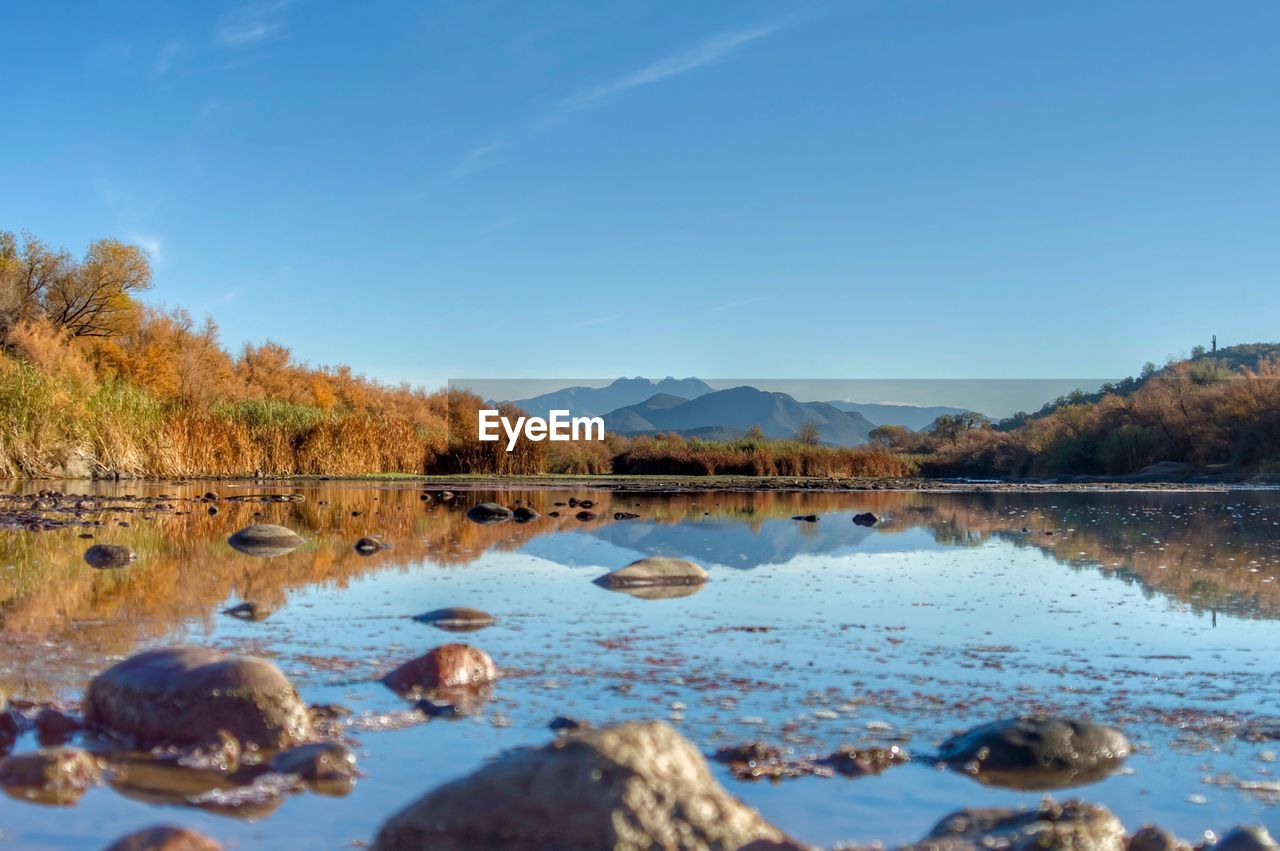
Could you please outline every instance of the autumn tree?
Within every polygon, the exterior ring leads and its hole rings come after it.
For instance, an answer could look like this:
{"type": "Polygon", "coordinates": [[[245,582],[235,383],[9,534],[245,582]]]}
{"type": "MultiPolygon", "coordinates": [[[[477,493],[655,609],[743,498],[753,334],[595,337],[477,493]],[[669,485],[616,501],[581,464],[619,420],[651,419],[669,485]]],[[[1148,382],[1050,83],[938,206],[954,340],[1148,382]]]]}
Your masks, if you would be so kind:
{"type": "Polygon", "coordinates": [[[796,432],[796,440],[802,444],[814,446],[818,445],[820,441],[820,424],[813,420],[808,420],[799,427],[796,432]]]}
{"type": "Polygon", "coordinates": [[[135,325],[139,315],[139,307],[133,296],[151,287],[152,273],[146,253],[141,248],[111,239],[103,239],[91,244],[83,260],[60,274],[53,275],[43,293],[43,312],[52,324],[76,337],[111,337],[122,333],[135,325]]]}

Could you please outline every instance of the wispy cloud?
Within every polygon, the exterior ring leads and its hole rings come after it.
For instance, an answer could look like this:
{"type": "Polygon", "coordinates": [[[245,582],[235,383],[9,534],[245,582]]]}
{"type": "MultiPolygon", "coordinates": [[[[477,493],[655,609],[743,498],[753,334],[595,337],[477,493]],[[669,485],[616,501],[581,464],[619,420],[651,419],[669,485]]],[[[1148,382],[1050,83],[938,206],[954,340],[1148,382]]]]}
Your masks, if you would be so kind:
{"type": "Polygon", "coordinates": [[[255,3],[234,9],[223,18],[214,35],[214,41],[221,45],[234,48],[255,44],[275,37],[281,33],[284,27],[283,12],[292,4],[292,0],[272,0],[272,2],[255,3]]]}
{"type": "Polygon", "coordinates": [[[560,108],[568,113],[594,106],[607,99],[631,89],[658,83],[677,77],[702,67],[722,61],[740,49],[777,31],[776,25],[720,33],[690,50],[663,58],[617,79],[576,93],[561,101],[560,108]]]}
{"type": "Polygon", "coordinates": [[[163,255],[162,244],[160,238],[154,235],[136,232],[128,233],[128,240],[142,248],[146,251],[152,262],[158,265],[163,261],[163,255]]]}
{"type": "Polygon", "coordinates": [[[514,146],[516,142],[550,128],[567,115],[589,109],[629,90],[670,80],[705,66],[723,61],[747,45],[765,38],[782,29],[781,24],[721,32],[689,50],[668,56],[606,83],[582,90],[562,99],[552,111],[518,132],[478,145],[467,151],[448,175],[449,179],[459,180],[497,163],[496,153],[514,146]]]}

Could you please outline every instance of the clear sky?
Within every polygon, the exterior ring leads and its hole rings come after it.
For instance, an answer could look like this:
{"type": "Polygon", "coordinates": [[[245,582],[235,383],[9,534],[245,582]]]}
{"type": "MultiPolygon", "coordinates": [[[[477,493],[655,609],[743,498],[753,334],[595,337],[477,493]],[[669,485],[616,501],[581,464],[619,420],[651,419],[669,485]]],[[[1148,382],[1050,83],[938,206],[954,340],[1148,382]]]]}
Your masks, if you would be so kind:
{"type": "Polygon", "coordinates": [[[79,253],[90,239],[112,234],[150,247],[157,271],[153,300],[215,316],[229,345],[275,338],[312,363],[347,363],[375,377],[437,384],[452,376],[669,375],[792,377],[1008,377],[1123,376],[1217,335],[1223,344],[1280,338],[1280,64],[1275,55],[1280,3],[1157,0],[790,2],[267,2],[250,5],[160,1],[149,3],[7,3],[0,56],[0,229],[28,230],[79,253]]]}

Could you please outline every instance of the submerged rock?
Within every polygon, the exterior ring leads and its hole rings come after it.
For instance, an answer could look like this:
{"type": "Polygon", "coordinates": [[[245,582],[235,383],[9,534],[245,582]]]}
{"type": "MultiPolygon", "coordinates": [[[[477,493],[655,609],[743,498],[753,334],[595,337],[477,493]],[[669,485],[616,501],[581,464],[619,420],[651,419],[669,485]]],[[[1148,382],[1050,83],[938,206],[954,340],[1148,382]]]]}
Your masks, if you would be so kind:
{"type": "Polygon", "coordinates": [[[529,522],[537,519],[541,516],[537,511],[525,506],[519,506],[512,513],[515,521],[521,523],[529,522]]]}
{"type": "Polygon", "coordinates": [[[274,613],[275,609],[273,605],[256,601],[246,601],[221,611],[223,614],[243,620],[256,622],[264,620],[274,613]]]}
{"type": "Polygon", "coordinates": [[[357,776],[355,754],[343,745],[336,742],[318,742],[303,745],[280,752],[271,759],[269,764],[270,770],[283,774],[295,774],[308,783],[328,783],[336,781],[353,781],[357,776]]]}
{"type": "Polygon", "coordinates": [[[813,523],[819,521],[819,516],[815,514],[810,514],[806,515],[797,515],[792,517],[793,520],[813,523]]]}
{"type": "Polygon", "coordinates": [[[377,539],[369,537],[363,537],[358,540],[354,546],[355,551],[363,556],[371,555],[384,549],[386,546],[383,542],[377,539]]]}
{"type": "Polygon", "coordinates": [[[431,625],[444,630],[460,632],[475,631],[496,623],[496,618],[486,612],[468,607],[446,607],[412,617],[414,621],[431,625]]]}
{"type": "Polygon", "coordinates": [[[1276,851],[1280,846],[1273,838],[1265,827],[1258,825],[1236,827],[1222,837],[1218,844],[1214,847],[1214,851],[1276,851]]]}
{"type": "Polygon", "coordinates": [[[705,569],[687,560],[665,557],[649,557],[632,562],[624,567],[597,578],[595,584],[612,589],[629,589],[666,586],[694,586],[703,584],[709,579],[705,569]]]}
{"type": "Polygon", "coordinates": [[[1113,728],[1078,719],[1023,717],[1003,720],[981,726],[947,740],[939,750],[938,759],[952,768],[969,774],[987,784],[1019,789],[1039,790],[1079,785],[1102,779],[1116,769],[1132,749],[1124,735],[1113,728]]]}
{"type": "Polygon", "coordinates": [[[256,524],[241,529],[228,538],[228,543],[231,547],[244,554],[259,557],[272,557],[287,554],[303,544],[304,539],[292,531],[282,526],[271,524],[256,524]]]}
{"type": "Polygon", "coordinates": [[[83,726],[79,719],[53,706],[46,706],[37,713],[34,722],[38,737],[42,743],[53,743],[67,740],[83,726]]]}
{"type": "Polygon", "coordinates": [[[511,510],[501,505],[490,502],[483,502],[472,507],[466,512],[467,519],[482,525],[487,525],[501,523],[512,519],[513,514],[511,510]]]}
{"type": "Polygon", "coordinates": [[[666,723],[654,722],[566,732],[548,747],[510,751],[469,776],[438,788],[385,821],[373,845],[374,851],[416,851],[423,848],[451,851],[480,847],[492,849],[561,848],[623,848],[742,849],[749,846],[799,850],[799,846],[719,786],[699,752],[666,723]]]}
{"type": "Polygon", "coordinates": [[[853,515],[852,522],[860,526],[870,527],[876,525],[880,522],[881,518],[870,512],[864,512],[853,515]]]}
{"type": "Polygon", "coordinates": [[[203,647],[179,646],[140,653],[110,668],[93,679],[82,702],[85,724],[133,740],[141,747],[197,745],[217,740],[223,730],[245,745],[278,750],[308,740],[312,734],[310,714],[291,684],[273,664],[259,658],[227,656],[203,647]]]}
{"type": "Polygon", "coordinates": [[[1179,840],[1170,833],[1151,825],[1146,825],[1128,838],[1125,851],[1191,851],[1190,845],[1179,840]]]}
{"type": "Polygon", "coordinates": [[[0,785],[10,796],[51,804],[68,804],[76,802],[88,787],[98,782],[101,772],[97,759],[81,749],[62,748],[12,755],[0,761],[0,785]]]}
{"type": "Polygon", "coordinates": [[[136,554],[129,548],[123,545],[107,544],[95,544],[87,549],[84,555],[85,562],[90,566],[97,569],[118,569],[126,567],[136,559],[136,554]]]}
{"type": "Polygon", "coordinates": [[[497,679],[498,673],[493,661],[484,651],[466,644],[447,644],[435,648],[423,655],[403,664],[385,676],[382,681],[394,691],[407,696],[417,696],[441,689],[453,689],[480,686],[490,683],[497,679]]]}
{"type": "Polygon", "coordinates": [[[1060,804],[1046,798],[1035,810],[1018,810],[1006,808],[968,809],[947,816],[920,842],[902,847],[901,851],[985,851],[996,848],[1012,851],[1125,851],[1124,829],[1119,820],[1104,807],[1072,800],[1060,804]]]}
{"type": "Polygon", "coordinates": [[[222,846],[214,840],[190,830],[172,826],[154,826],[121,837],[103,851],[223,851],[222,846]]]}
{"type": "Polygon", "coordinates": [[[577,513],[575,517],[578,521],[587,522],[597,519],[597,515],[591,511],[583,510],[577,513]]]}

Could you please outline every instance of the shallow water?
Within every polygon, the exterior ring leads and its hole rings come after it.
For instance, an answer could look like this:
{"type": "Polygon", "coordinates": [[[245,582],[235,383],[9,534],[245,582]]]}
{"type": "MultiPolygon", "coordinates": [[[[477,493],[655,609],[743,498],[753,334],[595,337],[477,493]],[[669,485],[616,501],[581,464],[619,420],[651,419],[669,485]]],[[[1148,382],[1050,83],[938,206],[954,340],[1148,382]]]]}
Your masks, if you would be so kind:
{"type": "MultiPolygon", "coordinates": [[[[550,741],[546,723],[559,714],[598,723],[641,718],[668,718],[703,751],[758,739],[821,755],[840,745],[902,745],[914,760],[877,776],[745,782],[712,763],[725,786],[799,839],[814,843],[915,840],[946,813],[965,806],[1035,803],[1044,793],[998,789],[932,766],[928,756],[951,732],[1030,710],[1083,714],[1121,727],[1139,747],[1120,774],[1081,789],[1060,791],[1110,806],[1131,830],[1152,821],[1191,839],[1247,821],[1279,829],[1280,676],[1275,663],[1280,627],[1280,494],[1273,491],[1089,493],[757,493],[459,492],[454,503],[422,502],[416,486],[319,483],[45,483],[12,487],[29,492],[46,487],[108,495],[171,496],[173,510],[93,511],[83,517],[102,526],[0,531],[0,686],[12,700],[75,702],[93,673],[142,648],[183,641],[272,657],[310,703],[339,703],[354,711],[348,733],[365,775],[346,797],[296,793],[239,817],[92,788],[74,806],[58,808],[0,796],[0,847],[96,849],[120,834],[158,822],[191,826],[238,848],[341,848],[370,840],[384,817],[442,782],[468,773],[505,748],[550,741]],[[480,714],[458,720],[418,719],[396,729],[372,730],[410,707],[375,680],[401,661],[456,639],[483,647],[506,673],[480,714]],[[590,580],[644,555],[687,557],[708,567],[712,580],[690,596],[650,601],[602,589],[590,580]],[[251,522],[280,522],[308,539],[302,548],[278,558],[253,558],[230,549],[226,536],[251,522]],[[449,605],[480,607],[500,618],[493,627],[460,636],[411,621],[408,616],[449,605]],[[465,519],[465,506],[484,501],[530,504],[545,516],[532,523],[480,526],[465,519]],[[85,535],[133,547],[140,559],[123,571],[95,571],[84,564],[85,535]],[[209,489],[223,494],[302,493],[301,503],[220,502],[217,517],[191,501],[209,489]],[[218,612],[244,599],[280,605],[266,621],[244,623],[218,612]],[[596,522],[546,516],[570,496],[595,500],[596,522]],[[391,548],[364,558],[351,545],[366,534],[381,535],[391,548]],[[849,518],[868,509],[887,519],[875,529],[856,526],[849,518]],[[813,512],[816,524],[790,519],[813,512]],[[642,517],[614,521],[624,509],[642,517]]],[[[37,747],[27,732],[14,751],[37,747]]]]}

